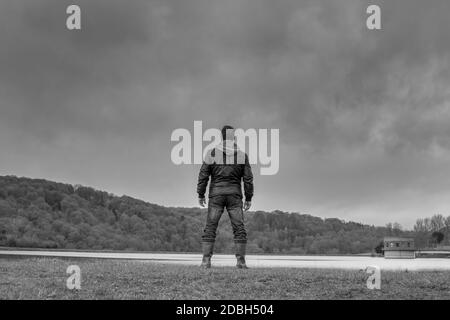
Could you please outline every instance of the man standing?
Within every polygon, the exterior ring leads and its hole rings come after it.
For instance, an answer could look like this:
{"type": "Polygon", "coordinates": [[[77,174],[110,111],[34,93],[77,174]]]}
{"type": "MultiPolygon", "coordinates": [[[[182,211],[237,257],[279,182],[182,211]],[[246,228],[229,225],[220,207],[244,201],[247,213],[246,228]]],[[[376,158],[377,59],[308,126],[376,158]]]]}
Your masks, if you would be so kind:
{"type": "Polygon", "coordinates": [[[226,208],[231,221],[234,236],[235,248],[235,253],[237,260],[237,267],[247,269],[245,258],[247,235],[244,224],[243,209],[246,211],[251,207],[251,201],[253,194],[253,177],[247,154],[239,150],[234,140],[235,133],[233,127],[225,125],[222,129],[222,143],[208,152],[199,173],[197,190],[200,206],[204,207],[206,202],[205,197],[206,187],[211,176],[209,191],[208,213],[205,228],[202,237],[202,243],[203,257],[201,267],[210,268],[217,228],[220,219],[225,208],[226,208]],[[242,202],[242,180],[244,184],[245,203],[242,202]]]}

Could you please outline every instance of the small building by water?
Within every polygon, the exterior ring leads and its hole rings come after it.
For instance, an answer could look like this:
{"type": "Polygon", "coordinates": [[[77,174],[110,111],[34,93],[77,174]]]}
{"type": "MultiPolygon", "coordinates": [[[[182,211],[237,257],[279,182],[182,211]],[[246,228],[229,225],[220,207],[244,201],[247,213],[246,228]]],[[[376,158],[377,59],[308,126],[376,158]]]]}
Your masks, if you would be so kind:
{"type": "Polygon", "coordinates": [[[393,258],[415,259],[415,250],[414,239],[410,238],[392,237],[384,237],[384,245],[383,249],[384,253],[384,257],[388,259],[393,258]]]}

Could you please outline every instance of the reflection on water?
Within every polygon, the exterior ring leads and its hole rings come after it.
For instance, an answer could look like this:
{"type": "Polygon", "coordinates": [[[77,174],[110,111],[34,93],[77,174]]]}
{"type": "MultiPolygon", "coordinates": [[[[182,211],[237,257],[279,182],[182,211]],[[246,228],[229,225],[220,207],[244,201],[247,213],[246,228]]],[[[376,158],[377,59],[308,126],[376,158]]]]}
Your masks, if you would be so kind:
{"type": "MultiPolygon", "coordinates": [[[[407,259],[386,259],[378,257],[354,256],[299,256],[265,255],[247,255],[247,262],[250,267],[263,267],[316,268],[331,268],[364,270],[367,266],[377,266],[384,270],[450,270],[450,259],[441,258],[407,259]]],[[[169,263],[189,265],[200,265],[201,254],[180,254],[146,253],[101,252],[59,251],[12,251],[6,250],[0,252],[0,256],[36,256],[59,257],[86,258],[127,259],[151,261],[159,263],[169,263]]],[[[213,255],[212,262],[214,266],[235,266],[235,257],[232,255],[219,255],[213,255]]]]}

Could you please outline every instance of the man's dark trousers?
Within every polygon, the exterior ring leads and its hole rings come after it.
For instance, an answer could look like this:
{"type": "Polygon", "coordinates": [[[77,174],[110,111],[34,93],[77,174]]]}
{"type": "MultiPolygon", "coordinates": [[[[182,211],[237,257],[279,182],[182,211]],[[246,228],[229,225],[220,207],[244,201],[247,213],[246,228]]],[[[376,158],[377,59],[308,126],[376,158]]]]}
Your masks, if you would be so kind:
{"type": "Polygon", "coordinates": [[[225,208],[226,208],[231,221],[234,237],[234,242],[243,244],[247,243],[247,235],[244,224],[243,205],[241,195],[217,195],[209,198],[207,219],[205,228],[202,237],[202,241],[214,243],[215,241],[218,224],[225,208]]]}

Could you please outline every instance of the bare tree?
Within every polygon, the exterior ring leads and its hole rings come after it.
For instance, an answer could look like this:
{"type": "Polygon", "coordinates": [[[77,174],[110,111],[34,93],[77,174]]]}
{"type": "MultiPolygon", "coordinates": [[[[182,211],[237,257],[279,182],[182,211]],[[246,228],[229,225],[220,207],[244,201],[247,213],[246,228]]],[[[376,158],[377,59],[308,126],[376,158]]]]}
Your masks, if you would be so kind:
{"type": "Polygon", "coordinates": [[[422,233],[427,232],[424,221],[424,219],[420,218],[421,219],[417,219],[415,224],[414,227],[414,231],[417,233],[422,233]]]}
{"type": "Polygon", "coordinates": [[[448,216],[445,220],[445,226],[448,232],[449,230],[450,232],[450,216],[448,216]]]}
{"type": "Polygon", "coordinates": [[[444,216],[440,214],[435,214],[437,215],[433,215],[431,219],[431,230],[434,231],[439,231],[445,228],[445,220],[444,216]]]}

